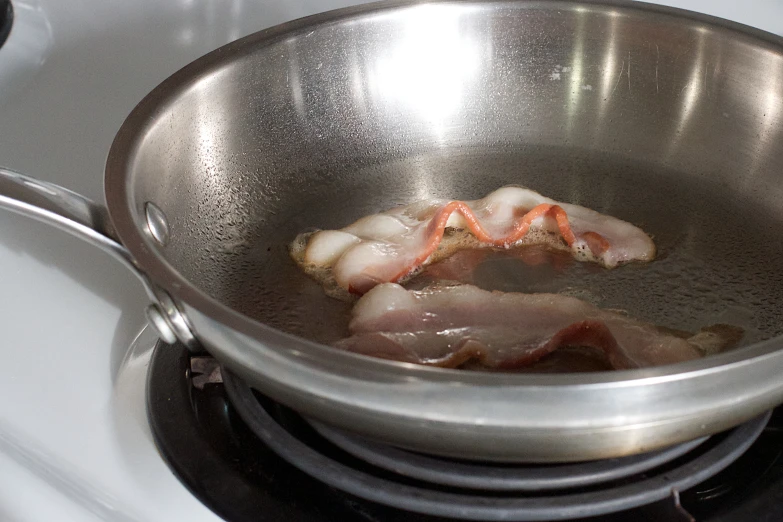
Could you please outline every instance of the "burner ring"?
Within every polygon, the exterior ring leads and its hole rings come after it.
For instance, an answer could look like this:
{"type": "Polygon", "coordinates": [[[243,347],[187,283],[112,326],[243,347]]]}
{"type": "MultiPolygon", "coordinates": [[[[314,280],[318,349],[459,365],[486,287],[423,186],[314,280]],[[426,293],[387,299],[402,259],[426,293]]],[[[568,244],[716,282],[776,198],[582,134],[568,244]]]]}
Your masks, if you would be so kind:
{"type": "Polygon", "coordinates": [[[771,416],[770,412],[729,431],[708,450],[692,457],[674,468],[666,467],[648,472],[634,482],[577,492],[567,491],[561,494],[548,493],[538,496],[523,493],[516,496],[493,495],[486,491],[476,494],[462,490],[447,492],[439,486],[428,488],[426,484],[412,484],[407,481],[398,482],[353,468],[321,453],[306,444],[276,421],[257,399],[252,389],[240,378],[224,368],[222,372],[225,389],[239,415],[257,437],[280,456],[298,469],[327,484],[358,497],[385,505],[425,514],[469,520],[517,521],[562,520],[606,514],[645,505],[669,497],[673,490],[680,491],[695,485],[719,472],[745,452],[761,433],[771,416]]]}
{"type": "Polygon", "coordinates": [[[375,466],[415,479],[440,485],[480,490],[501,491],[547,491],[581,487],[608,482],[644,472],[671,461],[687,453],[706,441],[710,437],[704,437],[668,448],[639,455],[573,464],[537,466],[513,465],[497,465],[459,461],[425,455],[378,443],[344,432],[308,418],[307,420],[320,435],[339,448],[375,466]]]}

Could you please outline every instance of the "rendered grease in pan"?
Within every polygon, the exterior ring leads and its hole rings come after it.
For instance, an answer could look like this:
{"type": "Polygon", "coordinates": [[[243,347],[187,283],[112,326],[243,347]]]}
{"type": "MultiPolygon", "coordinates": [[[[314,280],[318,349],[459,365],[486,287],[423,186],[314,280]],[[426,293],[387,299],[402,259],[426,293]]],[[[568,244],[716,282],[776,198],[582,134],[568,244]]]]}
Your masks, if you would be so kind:
{"type": "Polygon", "coordinates": [[[309,228],[341,227],[364,215],[427,197],[475,198],[507,183],[527,186],[560,200],[579,204],[636,224],[652,235],[659,251],[656,260],[648,264],[633,264],[609,271],[594,265],[576,262],[546,263],[531,267],[510,255],[491,255],[475,269],[473,282],[484,289],[530,292],[559,292],[585,297],[601,307],[624,310],[643,321],[692,332],[716,321],[740,326],[746,331],[742,346],[783,333],[783,313],[775,304],[783,295],[783,275],[771,260],[783,258],[783,242],[769,240],[783,223],[762,208],[750,206],[724,188],[651,165],[569,149],[488,150],[464,148],[412,156],[366,165],[367,159],[345,166],[345,172],[313,171],[275,180],[252,190],[262,199],[255,208],[246,209],[242,194],[226,194],[237,202],[237,212],[214,229],[195,263],[182,266],[188,277],[241,312],[275,327],[317,341],[330,343],[346,334],[350,305],[325,296],[322,288],[298,269],[287,252],[288,243],[300,232],[309,228]]]}

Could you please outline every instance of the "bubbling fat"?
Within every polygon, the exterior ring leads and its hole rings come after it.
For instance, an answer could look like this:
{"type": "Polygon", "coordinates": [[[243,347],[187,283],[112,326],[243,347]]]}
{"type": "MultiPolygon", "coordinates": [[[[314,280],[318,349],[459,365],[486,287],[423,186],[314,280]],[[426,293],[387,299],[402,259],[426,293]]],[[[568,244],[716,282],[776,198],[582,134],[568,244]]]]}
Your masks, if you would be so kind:
{"type": "MultiPolygon", "coordinates": [[[[290,251],[293,258],[306,274],[321,284],[328,295],[341,300],[355,300],[358,296],[350,292],[336,281],[332,268],[332,264],[319,264],[307,260],[305,256],[310,239],[321,231],[313,231],[298,236],[291,246],[290,251]]],[[[479,248],[481,243],[468,231],[463,229],[447,228],[441,242],[436,250],[425,263],[415,268],[399,279],[398,283],[402,284],[413,278],[420,273],[424,266],[434,263],[449,257],[461,249],[479,248]]]]}
{"type": "MultiPolygon", "coordinates": [[[[290,253],[293,259],[307,275],[322,285],[326,294],[334,298],[345,301],[355,301],[359,296],[350,292],[336,281],[331,266],[309,262],[305,261],[305,253],[310,238],[320,231],[313,231],[308,233],[300,234],[290,246],[290,253]]],[[[397,280],[397,284],[404,284],[420,274],[425,267],[443,260],[461,250],[478,249],[484,247],[469,230],[449,227],[445,232],[443,238],[435,251],[425,262],[397,280]]],[[[567,252],[571,250],[562,238],[554,232],[542,230],[530,231],[522,240],[514,244],[514,247],[522,247],[526,245],[542,245],[555,250],[567,252]]],[[[592,253],[587,248],[581,248],[573,256],[580,261],[593,261],[592,253]]]]}
{"type": "Polygon", "coordinates": [[[613,217],[600,214],[584,207],[554,201],[530,190],[519,187],[502,187],[481,200],[472,201],[426,200],[365,217],[340,230],[324,230],[300,234],[290,246],[291,256],[306,273],[321,284],[329,295],[344,299],[354,295],[362,295],[378,284],[390,282],[403,283],[419,273],[422,268],[450,256],[459,250],[474,248],[508,248],[529,245],[545,245],[554,249],[568,251],[579,261],[599,263],[608,269],[632,261],[651,261],[655,255],[655,247],[651,239],[639,228],[613,217]]]}

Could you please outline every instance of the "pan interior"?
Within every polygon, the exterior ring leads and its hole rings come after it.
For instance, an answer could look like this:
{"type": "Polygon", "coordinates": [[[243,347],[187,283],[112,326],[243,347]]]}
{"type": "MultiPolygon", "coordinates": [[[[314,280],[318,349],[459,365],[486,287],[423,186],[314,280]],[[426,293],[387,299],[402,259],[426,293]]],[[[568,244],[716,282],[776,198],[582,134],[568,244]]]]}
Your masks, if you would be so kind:
{"type": "Polygon", "coordinates": [[[564,292],[666,327],[692,331],[720,321],[745,328],[744,345],[783,333],[783,274],[778,265],[783,256],[783,182],[783,58],[780,47],[752,39],[731,29],[633,8],[569,3],[501,3],[417,5],[349,17],[334,23],[298,29],[283,38],[250,40],[202,69],[155,111],[128,162],[136,220],[142,227],[144,203],[153,201],[169,219],[170,243],[156,249],[189,281],[233,309],[281,330],[326,343],[345,335],[350,305],[326,297],[320,287],[300,272],[288,255],[288,245],[298,233],[311,228],[340,228],[367,214],[428,197],[475,199],[505,184],[520,184],[559,200],[583,205],[639,225],[654,238],[660,253],[654,262],[606,270],[558,256],[534,267],[507,253],[490,256],[472,271],[472,280],[481,287],[506,291],[564,292]]]}
{"type": "Polygon", "coordinates": [[[351,305],[325,296],[321,287],[302,273],[288,255],[288,244],[300,231],[316,227],[339,227],[372,212],[429,195],[475,199],[498,187],[511,183],[527,185],[558,199],[575,202],[637,224],[654,237],[659,255],[654,263],[629,265],[612,270],[571,260],[569,255],[550,254],[548,262],[531,267],[514,254],[500,253],[490,256],[473,270],[473,282],[482,288],[526,292],[565,292],[606,307],[624,310],[632,315],[667,327],[693,331],[718,321],[745,327],[745,342],[757,341],[781,333],[781,308],[774,305],[783,295],[783,278],[778,266],[770,260],[783,258],[783,242],[770,240],[783,223],[749,203],[738,201],[728,191],[653,166],[572,149],[525,150],[517,147],[508,151],[468,148],[437,151],[352,171],[350,175],[335,175],[329,172],[311,173],[279,189],[280,205],[269,211],[264,225],[249,231],[239,244],[228,247],[205,245],[193,261],[191,278],[241,312],[280,329],[326,343],[345,335],[351,305]]]}

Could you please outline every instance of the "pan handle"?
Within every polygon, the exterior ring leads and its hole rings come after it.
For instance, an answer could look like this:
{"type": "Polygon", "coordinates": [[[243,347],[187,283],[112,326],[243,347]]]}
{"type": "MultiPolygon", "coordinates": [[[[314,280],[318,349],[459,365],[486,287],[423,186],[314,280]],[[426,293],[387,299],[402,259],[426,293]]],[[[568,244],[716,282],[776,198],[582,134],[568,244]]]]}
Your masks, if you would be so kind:
{"type": "Polygon", "coordinates": [[[79,194],[52,183],[43,181],[0,167],[0,207],[53,226],[71,234],[97,247],[120,261],[138,277],[152,302],[146,310],[147,319],[163,340],[171,344],[178,340],[190,348],[197,348],[197,343],[185,317],[169,294],[152,283],[146,275],[137,265],[132,255],[119,241],[106,209],[102,206],[79,194]]]}

